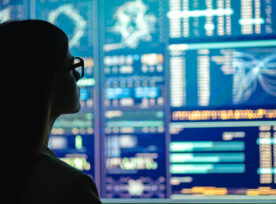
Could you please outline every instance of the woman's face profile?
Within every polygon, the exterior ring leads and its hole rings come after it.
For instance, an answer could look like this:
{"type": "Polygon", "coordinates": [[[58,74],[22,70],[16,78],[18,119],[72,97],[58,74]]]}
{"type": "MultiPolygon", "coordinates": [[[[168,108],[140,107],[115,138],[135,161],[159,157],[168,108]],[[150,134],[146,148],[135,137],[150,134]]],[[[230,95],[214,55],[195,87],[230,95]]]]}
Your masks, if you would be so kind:
{"type": "Polygon", "coordinates": [[[54,97],[52,107],[52,114],[58,116],[62,114],[66,114],[75,113],[79,111],[81,106],[80,103],[80,90],[78,86],[77,85],[77,80],[73,72],[75,71],[71,70],[64,70],[64,68],[70,66],[74,64],[74,58],[70,52],[71,51],[68,51],[63,68],[61,70],[58,74],[57,78],[56,85],[54,88],[54,97]]]}

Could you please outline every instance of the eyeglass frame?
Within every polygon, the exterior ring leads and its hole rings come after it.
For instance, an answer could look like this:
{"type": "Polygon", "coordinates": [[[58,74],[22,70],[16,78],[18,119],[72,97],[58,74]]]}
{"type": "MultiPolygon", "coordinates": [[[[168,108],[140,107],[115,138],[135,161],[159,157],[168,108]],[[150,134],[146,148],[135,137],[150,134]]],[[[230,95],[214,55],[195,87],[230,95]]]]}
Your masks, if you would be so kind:
{"type": "Polygon", "coordinates": [[[77,63],[70,66],[63,70],[67,71],[66,70],[70,71],[68,70],[73,70],[79,67],[81,67],[81,76],[80,74],[79,78],[83,78],[84,76],[84,60],[80,57],[73,57],[74,61],[75,59],[79,59],[81,61],[77,63]]]}

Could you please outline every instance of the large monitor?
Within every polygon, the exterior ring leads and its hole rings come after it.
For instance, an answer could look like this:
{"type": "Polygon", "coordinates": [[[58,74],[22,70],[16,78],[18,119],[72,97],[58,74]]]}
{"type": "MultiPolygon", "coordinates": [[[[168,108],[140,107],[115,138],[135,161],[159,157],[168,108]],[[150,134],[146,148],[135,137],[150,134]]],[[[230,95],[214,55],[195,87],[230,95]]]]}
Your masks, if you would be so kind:
{"type": "Polygon", "coordinates": [[[57,120],[52,130],[49,146],[61,159],[94,178],[100,192],[100,196],[107,202],[121,202],[111,199],[132,198],[143,200],[156,198],[158,202],[164,199],[185,199],[189,201],[200,196],[215,202],[216,198],[233,198],[239,196],[259,198],[270,201],[276,200],[276,36],[276,1],[268,0],[49,0],[8,1],[0,4],[0,21],[29,18],[46,20],[57,25],[65,31],[68,36],[72,54],[85,58],[86,76],[78,82],[81,89],[81,111],[73,115],[64,115],[57,120]]]}

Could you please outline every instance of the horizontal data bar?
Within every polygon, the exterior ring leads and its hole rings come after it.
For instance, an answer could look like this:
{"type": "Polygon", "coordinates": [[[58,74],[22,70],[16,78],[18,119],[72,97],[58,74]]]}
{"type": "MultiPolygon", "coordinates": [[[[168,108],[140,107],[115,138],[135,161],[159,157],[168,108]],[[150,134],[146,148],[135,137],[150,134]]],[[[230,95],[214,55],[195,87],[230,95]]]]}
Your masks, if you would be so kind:
{"type": "Polygon", "coordinates": [[[276,168],[259,168],[258,170],[258,174],[276,174],[276,168]]]}
{"type": "Polygon", "coordinates": [[[80,79],[77,83],[79,87],[88,86],[94,86],[95,84],[95,79],[87,78],[82,78],[84,79],[80,79]]]}
{"type": "Polygon", "coordinates": [[[200,174],[219,173],[244,173],[245,169],[245,165],[243,164],[174,164],[170,165],[170,173],[175,174],[200,174]]]}
{"type": "Polygon", "coordinates": [[[192,153],[194,154],[188,153],[174,153],[170,155],[170,162],[173,163],[210,163],[229,162],[244,162],[245,158],[244,153],[192,153]]]}
{"type": "Polygon", "coordinates": [[[276,46],[276,40],[258,40],[254,41],[241,41],[225,42],[209,43],[205,43],[185,44],[173,44],[169,46],[169,50],[188,50],[207,49],[217,49],[236,48],[240,48],[259,47],[271,47],[276,46]]]}
{"type": "Polygon", "coordinates": [[[216,121],[214,122],[174,122],[170,124],[170,127],[173,128],[204,128],[208,127],[212,128],[213,127],[252,127],[265,126],[272,125],[270,126],[276,125],[276,121],[232,121],[222,122],[216,121]]]}
{"type": "Polygon", "coordinates": [[[276,138],[258,138],[257,140],[257,144],[261,145],[262,144],[270,144],[271,145],[276,144],[276,138]]]}
{"type": "Polygon", "coordinates": [[[107,122],[106,123],[106,127],[110,128],[115,127],[157,127],[164,126],[164,122],[162,121],[109,121],[107,122]]]}
{"type": "Polygon", "coordinates": [[[182,152],[201,151],[243,151],[244,149],[244,142],[240,141],[236,141],[232,142],[233,141],[220,142],[206,141],[202,141],[200,142],[171,142],[169,146],[171,152],[182,152]]]}

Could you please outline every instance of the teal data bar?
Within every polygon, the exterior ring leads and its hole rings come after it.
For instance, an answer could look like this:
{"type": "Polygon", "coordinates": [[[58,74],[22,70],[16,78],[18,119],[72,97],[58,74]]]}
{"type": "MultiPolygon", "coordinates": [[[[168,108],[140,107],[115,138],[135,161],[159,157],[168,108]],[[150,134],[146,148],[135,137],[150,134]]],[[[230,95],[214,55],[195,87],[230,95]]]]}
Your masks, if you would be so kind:
{"type": "Polygon", "coordinates": [[[245,165],[243,164],[171,164],[170,167],[170,173],[173,174],[208,174],[212,173],[216,174],[223,173],[244,173],[245,171],[245,165]]]}
{"type": "Polygon", "coordinates": [[[240,141],[236,141],[232,142],[233,141],[219,142],[206,141],[202,141],[200,142],[171,142],[169,146],[170,150],[170,152],[183,152],[202,151],[243,151],[245,147],[244,146],[244,142],[240,141]]]}
{"type": "Polygon", "coordinates": [[[258,174],[276,174],[276,168],[259,168],[258,170],[258,174]]]}
{"type": "Polygon", "coordinates": [[[169,46],[169,50],[189,50],[208,49],[218,49],[241,48],[260,47],[271,47],[276,46],[276,40],[257,40],[255,41],[241,41],[225,42],[209,43],[205,43],[185,44],[173,44],[169,46]]]}
{"type": "Polygon", "coordinates": [[[91,78],[82,78],[84,79],[80,79],[77,83],[79,87],[81,87],[94,86],[95,84],[95,79],[91,78]]]}
{"type": "Polygon", "coordinates": [[[229,162],[244,162],[245,158],[244,153],[174,153],[170,155],[170,163],[210,163],[229,162]]]}
{"type": "Polygon", "coordinates": [[[92,113],[87,113],[81,114],[81,113],[74,119],[72,119],[68,117],[64,116],[63,119],[64,120],[57,120],[54,125],[55,128],[70,128],[74,127],[79,128],[90,128],[91,126],[91,121],[93,120],[94,116],[92,113]]]}
{"type": "Polygon", "coordinates": [[[276,144],[276,138],[258,138],[257,140],[257,144],[260,144],[258,145],[263,144],[268,144],[272,145],[276,144]]]}

